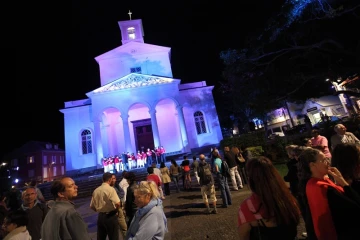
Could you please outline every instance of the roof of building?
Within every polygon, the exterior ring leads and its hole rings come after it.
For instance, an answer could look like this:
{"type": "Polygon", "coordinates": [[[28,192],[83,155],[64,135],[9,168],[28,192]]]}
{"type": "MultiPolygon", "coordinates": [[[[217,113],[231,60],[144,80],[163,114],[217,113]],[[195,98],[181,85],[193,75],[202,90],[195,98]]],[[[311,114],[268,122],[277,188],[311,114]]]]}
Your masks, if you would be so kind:
{"type": "Polygon", "coordinates": [[[48,143],[50,142],[33,141],[29,141],[20,147],[16,149],[15,149],[7,154],[6,154],[1,158],[4,160],[11,158],[18,157],[24,155],[28,153],[32,153],[46,150],[47,151],[56,151],[63,152],[64,150],[58,147],[59,145],[60,144],[48,143]],[[56,145],[57,147],[57,148],[55,147],[56,145]]]}
{"type": "Polygon", "coordinates": [[[123,90],[131,88],[136,88],[149,86],[153,85],[166,84],[174,82],[180,83],[180,80],[167,77],[163,77],[152,75],[148,75],[136,73],[131,73],[111,82],[88,93],[87,94],[89,97],[89,94],[94,94],[119,90],[123,90]]]}
{"type": "Polygon", "coordinates": [[[312,99],[310,100],[324,107],[337,105],[341,104],[340,100],[338,96],[328,95],[329,96],[324,96],[317,98],[312,99]]]}

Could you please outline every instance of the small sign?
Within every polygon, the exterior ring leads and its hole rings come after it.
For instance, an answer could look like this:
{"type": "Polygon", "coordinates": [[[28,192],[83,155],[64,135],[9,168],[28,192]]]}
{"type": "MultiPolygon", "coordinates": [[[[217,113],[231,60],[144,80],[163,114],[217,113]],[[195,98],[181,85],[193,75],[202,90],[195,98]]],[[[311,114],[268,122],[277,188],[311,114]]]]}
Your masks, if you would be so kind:
{"type": "Polygon", "coordinates": [[[307,112],[311,112],[317,110],[317,107],[315,107],[307,109],[307,112]]]}

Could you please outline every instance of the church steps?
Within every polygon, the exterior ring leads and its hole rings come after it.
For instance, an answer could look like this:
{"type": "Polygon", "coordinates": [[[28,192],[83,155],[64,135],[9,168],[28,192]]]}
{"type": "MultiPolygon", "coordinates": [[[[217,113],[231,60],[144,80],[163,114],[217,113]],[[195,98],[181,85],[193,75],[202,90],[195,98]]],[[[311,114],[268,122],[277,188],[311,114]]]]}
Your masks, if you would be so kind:
{"type": "MultiPolygon", "coordinates": [[[[78,187],[78,198],[88,197],[92,195],[92,193],[97,187],[101,185],[102,181],[102,173],[97,175],[83,176],[79,178],[73,178],[75,182],[78,187]]],[[[38,186],[41,190],[46,200],[52,200],[52,197],[50,193],[50,189],[51,183],[45,183],[38,186]]],[[[141,168],[137,169],[130,170],[135,173],[136,177],[136,181],[141,181],[146,180],[147,173],[145,168],[141,168]]],[[[192,184],[193,188],[199,188],[196,182],[196,180],[192,170],[191,171],[192,184]]],[[[170,185],[170,189],[172,192],[176,191],[175,185],[171,181],[170,185]]],[[[116,174],[117,180],[117,185],[122,178],[121,173],[116,174]]],[[[180,180],[180,188],[182,188],[182,180],[180,180]]],[[[166,164],[169,168],[170,164],[171,163],[167,162],[166,164]]],[[[231,185],[232,187],[231,181],[228,182],[231,189],[231,185]]],[[[182,162],[180,160],[176,162],[179,164],[182,162]]]]}

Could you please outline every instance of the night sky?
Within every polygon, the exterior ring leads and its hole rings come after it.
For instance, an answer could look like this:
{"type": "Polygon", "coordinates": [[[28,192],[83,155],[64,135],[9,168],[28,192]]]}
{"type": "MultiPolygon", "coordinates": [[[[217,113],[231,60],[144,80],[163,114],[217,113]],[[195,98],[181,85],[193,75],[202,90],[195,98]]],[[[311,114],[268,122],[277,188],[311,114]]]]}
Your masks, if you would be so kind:
{"type": "Polygon", "coordinates": [[[172,69],[174,78],[181,79],[182,83],[206,80],[209,85],[216,85],[221,78],[222,64],[219,57],[220,51],[243,46],[247,36],[260,31],[265,27],[267,19],[278,12],[283,1],[256,0],[250,1],[236,1],[236,7],[233,1],[226,0],[209,2],[204,0],[182,1],[128,1],[132,4],[114,0],[102,1],[84,1],[72,0],[72,9],[68,8],[68,2],[64,2],[59,5],[32,2],[25,5],[3,8],[3,15],[1,19],[2,38],[1,42],[2,64],[1,82],[2,86],[1,103],[2,103],[1,126],[2,144],[0,156],[32,140],[54,142],[64,146],[63,115],[58,110],[64,107],[64,102],[85,98],[85,93],[98,88],[100,84],[98,65],[94,59],[97,56],[121,45],[121,37],[117,21],[129,20],[128,10],[131,10],[133,19],[142,19],[146,43],[170,47],[172,48],[172,69]]]}

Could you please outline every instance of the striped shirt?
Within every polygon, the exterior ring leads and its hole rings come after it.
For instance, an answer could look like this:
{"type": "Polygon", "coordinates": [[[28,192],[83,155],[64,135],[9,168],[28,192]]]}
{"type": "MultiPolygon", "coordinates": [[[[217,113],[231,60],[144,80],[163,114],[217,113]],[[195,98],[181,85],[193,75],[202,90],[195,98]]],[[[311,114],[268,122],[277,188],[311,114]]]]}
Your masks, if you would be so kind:
{"type": "Polygon", "coordinates": [[[248,198],[243,201],[240,206],[238,212],[238,227],[246,223],[255,221],[260,219],[264,219],[263,215],[264,216],[266,216],[265,209],[264,207],[263,207],[259,209],[260,204],[260,200],[256,194],[252,192],[252,195],[248,198]]]}

